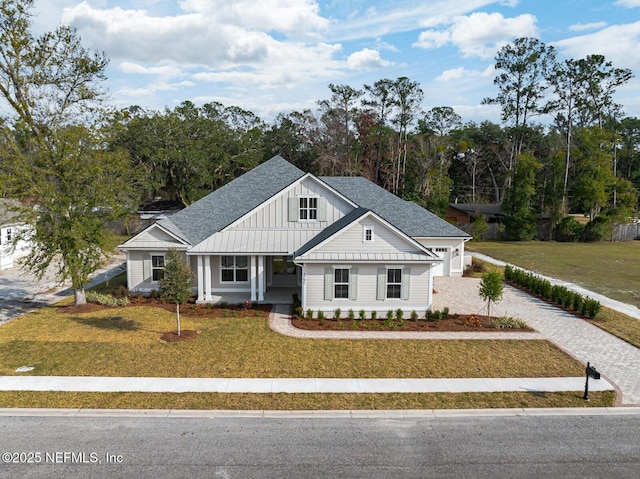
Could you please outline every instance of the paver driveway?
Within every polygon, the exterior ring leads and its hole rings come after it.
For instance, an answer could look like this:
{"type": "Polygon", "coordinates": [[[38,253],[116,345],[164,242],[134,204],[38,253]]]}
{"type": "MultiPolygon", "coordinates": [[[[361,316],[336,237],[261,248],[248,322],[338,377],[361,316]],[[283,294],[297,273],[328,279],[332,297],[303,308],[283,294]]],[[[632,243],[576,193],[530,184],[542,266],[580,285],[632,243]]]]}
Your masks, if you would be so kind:
{"type": "MultiPolygon", "coordinates": [[[[640,349],[563,310],[559,309],[510,286],[505,286],[505,292],[502,302],[492,306],[492,315],[507,315],[521,318],[551,341],[583,363],[589,362],[618,387],[622,391],[621,404],[626,405],[640,405],[640,349]]],[[[443,309],[446,305],[452,313],[486,312],[486,307],[478,294],[480,280],[475,278],[460,278],[438,277],[434,279],[434,309],[443,309]]]]}

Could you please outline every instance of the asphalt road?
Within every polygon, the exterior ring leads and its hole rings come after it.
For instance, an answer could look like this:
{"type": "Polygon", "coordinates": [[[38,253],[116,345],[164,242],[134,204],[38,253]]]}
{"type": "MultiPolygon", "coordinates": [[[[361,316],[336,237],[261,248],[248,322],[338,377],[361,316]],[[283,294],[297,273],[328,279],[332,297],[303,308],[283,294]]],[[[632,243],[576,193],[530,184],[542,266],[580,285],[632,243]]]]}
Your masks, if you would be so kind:
{"type": "Polygon", "coordinates": [[[573,415],[454,417],[363,418],[325,417],[303,418],[256,418],[46,417],[0,417],[0,452],[5,463],[0,465],[0,478],[200,478],[421,478],[432,477],[479,478],[580,477],[637,478],[640,470],[640,415],[618,415],[579,416],[573,415]]]}

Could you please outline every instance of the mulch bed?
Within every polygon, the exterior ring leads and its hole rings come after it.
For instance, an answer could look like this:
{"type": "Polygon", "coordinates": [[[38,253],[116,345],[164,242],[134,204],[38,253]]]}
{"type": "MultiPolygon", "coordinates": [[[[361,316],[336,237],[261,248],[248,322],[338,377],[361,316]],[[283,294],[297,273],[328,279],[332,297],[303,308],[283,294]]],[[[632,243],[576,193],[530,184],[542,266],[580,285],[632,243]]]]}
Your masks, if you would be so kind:
{"type": "Polygon", "coordinates": [[[385,325],[386,319],[380,320],[365,319],[361,321],[346,319],[337,320],[329,319],[324,320],[300,318],[296,316],[292,319],[292,325],[300,329],[311,330],[347,330],[396,331],[431,331],[452,332],[462,331],[485,332],[533,332],[532,328],[511,329],[507,328],[501,329],[492,327],[491,323],[497,318],[477,315],[451,315],[450,317],[438,321],[421,319],[416,321],[404,320],[401,326],[396,319],[392,325],[385,325]]]}
{"type": "Polygon", "coordinates": [[[169,343],[185,341],[196,339],[197,333],[195,330],[181,330],[181,334],[179,336],[176,331],[166,332],[161,335],[160,339],[164,341],[169,343]]]}

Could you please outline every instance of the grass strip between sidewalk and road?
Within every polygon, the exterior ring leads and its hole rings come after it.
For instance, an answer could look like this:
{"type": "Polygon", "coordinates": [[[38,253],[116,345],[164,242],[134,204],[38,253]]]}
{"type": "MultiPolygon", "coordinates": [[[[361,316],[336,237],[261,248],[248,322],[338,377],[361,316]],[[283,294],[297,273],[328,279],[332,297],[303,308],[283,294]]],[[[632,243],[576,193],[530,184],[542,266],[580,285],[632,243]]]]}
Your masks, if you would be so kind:
{"type": "Polygon", "coordinates": [[[565,407],[612,407],[615,403],[615,391],[595,391],[589,393],[589,402],[582,399],[583,393],[575,391],[565,392],[511,392],[489,393],[433,393],[423,394],[407,393],[385,394],[283,394],[191,393],[86,393],[21,391],[17,392],[0,392],[0,407],[25,408],[76,408],[99,409],[171,409],[222,410],[339,410],[360,409],[375,410],[431,409],[538,408],[565,407]]]}

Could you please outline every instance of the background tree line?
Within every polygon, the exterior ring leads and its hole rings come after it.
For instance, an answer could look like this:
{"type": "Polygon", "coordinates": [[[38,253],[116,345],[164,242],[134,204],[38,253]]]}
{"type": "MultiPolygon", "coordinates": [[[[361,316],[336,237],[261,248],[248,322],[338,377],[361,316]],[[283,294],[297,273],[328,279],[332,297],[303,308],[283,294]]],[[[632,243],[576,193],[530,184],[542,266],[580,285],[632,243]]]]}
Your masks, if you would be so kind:
{"type": "Polygon", "coordinates": [[[495,57],[497,95],[483,102],[500,106],[503,124],[465,122],[451,107],[441,106],[423,110],[424,93],[419,84],[405,77],[380,80],[359,90],[348,85],[329,84],[330,98],[317,101],[317,108],[280,114],[268,124],[249,111],[214,103],[197,107],[188,101],[171,110],[147,112],[136,106],[117,113],[118,132],[113,146],[128,150],[133,167],[143,172],[144,193],[148,198],[161,196],[189,204],[277,153],[304,170],[321,175],[362,175],[390,191],[442,215],[450,202],[501,203],[505,215],[506,236],[511,239],[530,239],[536,231],[536,214],[548,213],[557,228],[569,212],[587,215],[591,221],[626,221],[637,212],[637,190],[640,185],[640,119],[624,117],[621,106],[614,101],[615,91],[633,76],[630,70],[616,68],[600,54],[557,62],[555,50],[534,38],[520,38],[502,48],[495,57]]]}

